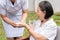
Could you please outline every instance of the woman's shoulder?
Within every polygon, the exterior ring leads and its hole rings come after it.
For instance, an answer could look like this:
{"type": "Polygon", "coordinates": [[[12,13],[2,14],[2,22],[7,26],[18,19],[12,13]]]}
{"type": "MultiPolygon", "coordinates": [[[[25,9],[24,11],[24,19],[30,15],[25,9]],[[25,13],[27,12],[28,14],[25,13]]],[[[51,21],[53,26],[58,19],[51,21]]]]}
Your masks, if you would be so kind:
{"type": "Polygon", "coordinates": [[[0,0],[0,5],[5,5],[7,0],[0,0]]]}
{"type": "Polygon", "coordinates": [[[50,21],[50,25],[55,25],[56,26],[57,25],[53,18],[51,18],[50,21]]]}
{"type": "Polygon", "coordinates": [[[23,3],[29,2],[28,1],[28,0],[19,0],[23,3]]]}
{"type": "Polygon", "coordinates": [[[52,18],[47,22],[46,26],[49,28],[57,28],[57,25],[53,18],[52,18]]]}
{"type": "Polygon", "coordinates": [[[53,18],[51,18],[44,24],[49,25],[56,25],[56,23],[53,18]]]}

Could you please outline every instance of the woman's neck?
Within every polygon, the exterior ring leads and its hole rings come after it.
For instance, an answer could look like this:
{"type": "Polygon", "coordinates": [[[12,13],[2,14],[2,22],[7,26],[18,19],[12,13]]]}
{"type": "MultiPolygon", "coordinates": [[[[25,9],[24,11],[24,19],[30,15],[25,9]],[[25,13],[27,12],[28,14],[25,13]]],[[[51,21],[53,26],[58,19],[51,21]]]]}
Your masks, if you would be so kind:
{"type": "Polygon", "coordinates": [[[44,23],[48,20],[45,19],[40,21],[42,22],[40,23],[44,23]]]}
{"type": "Polygon", "coordinates": [[[11,2],[15,2],[15,0],[10,0],[11,2]]]}
{"type": "Polygon", "coordinates": [[[14,4],[16,0],[10,0],[13,5],[14,5],[14,4]]]}
{"type": "Polygon", "coordinates": [[[41,20],[41,25],[40,26],[44,25],[49,19],[45,19],[41,20]]]}

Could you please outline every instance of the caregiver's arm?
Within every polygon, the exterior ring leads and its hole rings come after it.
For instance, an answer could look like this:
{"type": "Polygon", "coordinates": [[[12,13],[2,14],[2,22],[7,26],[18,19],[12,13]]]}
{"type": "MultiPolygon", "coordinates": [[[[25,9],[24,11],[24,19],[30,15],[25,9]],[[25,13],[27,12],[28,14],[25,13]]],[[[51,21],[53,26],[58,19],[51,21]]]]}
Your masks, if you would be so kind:
{"type": "Polygon", "coordinates": [[[36,40],[48,40],[45,36],[40,34],[36,34],[32,29],[33,28],[29,27],[29,25],[27,25],[25,26],[30,33],[35,39],[36,40]]]}
{"type": "Polygon", "coordinates": [[[16,22],[14,22],[8,18],[6,14],[1,14],[2,19],[7,23],[15,27],[16,26],[18,26],[14,23],[16,22]]]}
{"type": "Polygon", "coordinates": [[[23,2],[22,0],[22,16],[21,21],[22,23],[26,21],[27,16],[28,12],[28,0],[24,0],[23,2]]]}
{"type": "Polygon", "coordinates": [[[28,9],[24,10],[23,9],[21,21],[22,23],[26,21],[27,16],[28,12],[28,9]]]}

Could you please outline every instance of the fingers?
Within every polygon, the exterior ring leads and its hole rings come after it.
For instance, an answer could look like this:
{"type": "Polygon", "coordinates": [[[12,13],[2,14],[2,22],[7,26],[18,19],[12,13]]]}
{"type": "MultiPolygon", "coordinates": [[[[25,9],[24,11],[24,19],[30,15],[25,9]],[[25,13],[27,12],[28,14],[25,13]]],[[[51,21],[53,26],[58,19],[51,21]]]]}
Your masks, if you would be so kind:
{"type": "Polygon", "coordinates": [[[18,23],[13,22],[11,25],[15,28],[19,28],[27,26],[26,25],[26,23],[20,23],[22,22],[18,23]]]}
{"type": "Polygon", "coordinates": [[[11,24],[11,25],[16,28],[16,27],[20,26],[14,22],[11,24]]]}
{"type": "Polygon", "coordinates": [[[18,26],[18,28],[24,27],[23,23],[16,23],[18,26]]]}

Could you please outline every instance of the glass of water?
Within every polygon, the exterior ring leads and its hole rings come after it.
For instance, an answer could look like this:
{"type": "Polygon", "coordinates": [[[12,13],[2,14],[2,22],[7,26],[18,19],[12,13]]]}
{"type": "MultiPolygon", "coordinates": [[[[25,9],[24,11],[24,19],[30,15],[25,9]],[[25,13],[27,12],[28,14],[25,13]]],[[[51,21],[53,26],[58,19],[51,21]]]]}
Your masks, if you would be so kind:
{"type": "Polygon", "coordinates": [[[35,23],[36,20],[29,20],[29,25],[34,27],[35,23]]]}

